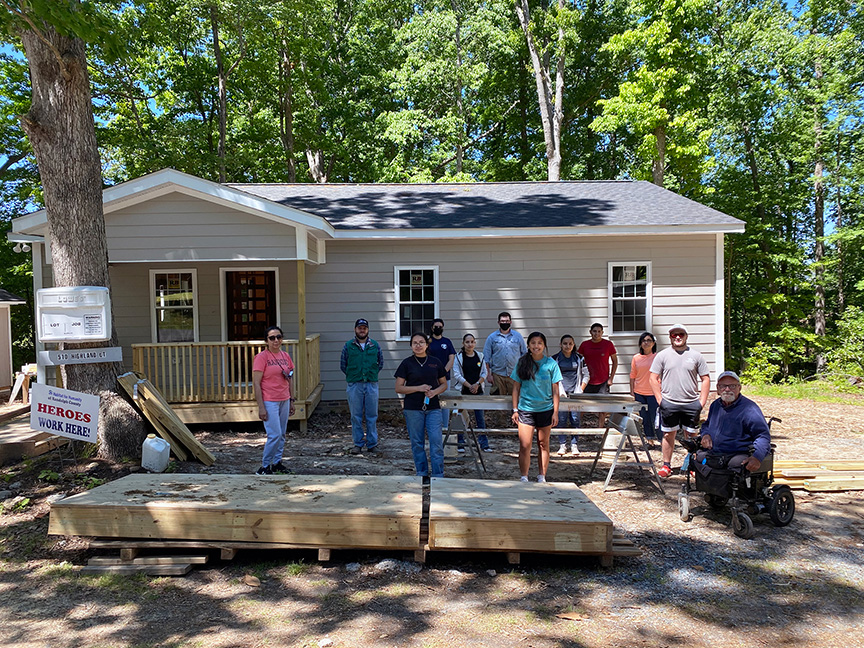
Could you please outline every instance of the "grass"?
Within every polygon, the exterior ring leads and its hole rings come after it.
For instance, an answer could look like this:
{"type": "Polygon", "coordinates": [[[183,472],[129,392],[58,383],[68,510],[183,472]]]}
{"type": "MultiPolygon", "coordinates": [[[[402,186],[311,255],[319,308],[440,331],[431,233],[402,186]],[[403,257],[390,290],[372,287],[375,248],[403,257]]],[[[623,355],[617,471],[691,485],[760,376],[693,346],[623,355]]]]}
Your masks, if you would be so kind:
{"type": "Polygon", "coordinates": [[[864,406],[864,389],[853,392],[842,391],[832,384],[822,381],[811,381],[807,382],[801,382],[777,384],[746,385],[746,392],[749,397],[766,397],[815,401],[822,402],[846,404],[864,406]]]}

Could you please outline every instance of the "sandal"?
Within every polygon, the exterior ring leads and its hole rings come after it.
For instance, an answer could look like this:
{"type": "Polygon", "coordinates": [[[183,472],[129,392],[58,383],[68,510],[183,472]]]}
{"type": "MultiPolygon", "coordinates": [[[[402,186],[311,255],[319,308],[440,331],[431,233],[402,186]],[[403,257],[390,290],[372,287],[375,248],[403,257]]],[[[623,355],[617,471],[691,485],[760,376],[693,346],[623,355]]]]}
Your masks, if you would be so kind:
{"type": "Polygon", "coordinates": [[[658,470],[658,474],[660,478],[665,479],[669,478],[672,474],[672,470],[671,466],[665,464],[658,470]]]}

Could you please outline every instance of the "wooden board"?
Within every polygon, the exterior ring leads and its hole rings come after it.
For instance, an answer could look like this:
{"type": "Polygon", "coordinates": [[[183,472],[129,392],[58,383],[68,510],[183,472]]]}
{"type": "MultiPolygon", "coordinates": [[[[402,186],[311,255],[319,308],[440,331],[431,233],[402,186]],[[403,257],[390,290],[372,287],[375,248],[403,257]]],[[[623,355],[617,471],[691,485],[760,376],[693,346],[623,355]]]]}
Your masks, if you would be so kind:
{"type": "Polygon", "coordinates": [[[813,492],[822,492],[852,490],[864,490],[864,476],[856,477],[819,477],[803,480],[803,486],[805,490],[813,492]]]}
{"type": "Polygon", "coordinates": [[[45,453],[69,442],[69,440],[40,431],[31,430],[29,415],[8,422],[0,428],[0,464],[19,461],[24,457],[34,457],[45,453]]]}
{"type": "Polygon", "coordinates": [[[155,475],[135,474],[54,503],[50,513],[49,534],[125,538],[143,538],[290,543],[310,547],[416,549],[419,545],[422,502],[421,479],[414,477],[369,476],[271,476],[239,475],[155,475]]]}
{"type": "Polygon", "coordinates": [[[613,526],[611,520],[573,483],[553,483],[541,484],[510,481],[496,481],[432,478],[430,491],[429,549],[488,550],[492,551],[525,552],[607,554],[612,552],[613,526]]]}
{"type": "Polygon", "coordinates": [[[184,460],[186,450],[207,466],[212,465],[215,461],[214,455],[201,445],[187,427],[177,416],[155,387],[147,379],[130,372],[117,377],[118,382],[130,396],[134,404],[169,443],[178,459],[184,460]]]}

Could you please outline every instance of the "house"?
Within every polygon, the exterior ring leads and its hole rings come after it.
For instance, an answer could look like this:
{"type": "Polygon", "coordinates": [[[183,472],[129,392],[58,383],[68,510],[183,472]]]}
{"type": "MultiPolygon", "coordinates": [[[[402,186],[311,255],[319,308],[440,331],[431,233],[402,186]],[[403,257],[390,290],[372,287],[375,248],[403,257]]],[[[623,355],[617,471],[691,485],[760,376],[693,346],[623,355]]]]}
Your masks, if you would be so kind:
{"type": "MultiPolygon", "coordinates": [[[[723,234],[744,232],[744,222],[644,181],[585,181],[442,184],[219,184],[168,169],[111,187],[103,192],[115,325],[127,364],[148,375],[189,421],[254,418],[248,366],[253,352],[263,346],[263,328],[274,321],[283,327],[299,366],[303,420],[320,400],[344,400],[344,378],[339,369],[339,353],[358,316],[370,320],[370,335],[381,342],[386,357],[380,394],[395,396],[393,373],[400,360],[410,354],[408,339],[413,329],[426,329],[435,315],[446,320],[446,334],[455,341],[469,331],[481,342],[496,328],[497,313],[509,310],[518,331],[545,331],[552,347],[564,332],[584,340],[593,321],[601,322],[618,349],[622,365],[628,366],[640,333],[651,329],[664,345],[666,328],[679,320],[691,330],[690,343],[704,353],[713,376],[723,370],[724,325],[723,234]]],[[[33,242],[35,288],[51,285],[50,239],[44,210],[14,219],[11,240],[24,236],[33,242]]],[[[617,391],[628,391],[628,373],[623,366],[616,377],[617,391]]]]}
{"type": "Polygon", "coordinates": [[[14,369],[12,362],[11,306],[27,303],[24,299],[3,289],[0,289],[0,389],[8,389],[13,385],[14,369]]]}

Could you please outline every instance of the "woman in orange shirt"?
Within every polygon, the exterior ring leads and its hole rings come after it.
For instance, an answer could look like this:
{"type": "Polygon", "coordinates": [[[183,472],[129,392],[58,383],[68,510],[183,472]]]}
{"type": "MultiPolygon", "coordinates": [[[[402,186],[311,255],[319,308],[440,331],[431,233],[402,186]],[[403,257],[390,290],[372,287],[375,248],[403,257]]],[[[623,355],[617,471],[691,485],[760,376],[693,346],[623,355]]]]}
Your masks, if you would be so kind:
{"type": "Polygon", "coordinates": [[[635,355],[631,361],[630,384],[630,391],[634,398],[645,405],[639,413],[643,420],[643,429],[647,440],[655,439],[662,440],[663,435],[659,428],[655,431],[654,425],[658,404],[649,383],[650,368],[657,351],[655,338],[651,332],[644,332],[639,339],[639,354],[635,355]]]}

